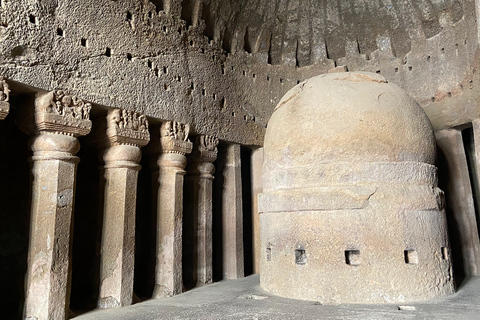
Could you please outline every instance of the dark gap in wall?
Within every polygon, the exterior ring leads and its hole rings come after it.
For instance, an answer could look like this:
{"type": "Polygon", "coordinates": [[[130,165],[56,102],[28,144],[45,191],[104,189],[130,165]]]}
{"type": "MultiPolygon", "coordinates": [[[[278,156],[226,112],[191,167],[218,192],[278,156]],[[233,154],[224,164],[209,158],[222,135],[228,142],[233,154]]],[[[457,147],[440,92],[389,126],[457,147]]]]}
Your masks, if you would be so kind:
{"type": "Polygon", "coordinates": [[[29,237],[31,202],[31,171],[28,159],[31,155],[28,145],[29,136],[20,131],[15,121],[18,109],[25,106],[33,105],[34,97],[26,95],[16,96],[11,95],[10,100],[10,111],[8,116],[0,122],[0,170],[0,271],[0,296],[1,319],[22,320],[23,307],[25,296],[25,276],[27,269],[27,262],[29,237]]]}
{"type": "Polygon", "coordinates": [[[205,22],[205,26],[204,35],[208,37],[210,41],[214,39],[215,21],[214,13],[211,9],[210,11],[210,7],[207,3],[203,3],[202,14],[202,18],[203,18],[205,22]]]}
{"type": "Polygon", "coordinates": [[[157,14],[164,9],[164,7],[163,0],[149,0],[155,5],[157,14]]]}
{"type": "Polygon", "coordinates": [[[97,305],[99,295],[100,275],[100,255],[103,221],[103,175],[101,176],[100,172],[99,151],[88,142],[86,137],[79,137],[81,148],[77,155],[81,160],[78,165],[77,169],[74,214],[72,221],[73,225],[73,236],[71,252],[72,258],[71,290],[70,305],[71,310],[76,314],[95,309],[97,305]]]}
{"type": "Polygon", "coordinates": [[[480,193],[479,182],[477,178],[478,174],[476,166],[475,146],[473,129],[474,128],[470,127],[462,130],[462,140],[463,140],[469,175],[472,191],[477,228],[479,235],[480,233],[480,193]]]}
{"type": "Polygon", "coordinates": [[[418,254],[415,250],[411,249],[407,249],[409,250],[404,250],[404,260],[406,264],[418,264],[418,254]]]}
{"type": "Polygon", "coordinates": [[[403,28],[398,27],[400,28],[394,29],[392,30],[390,34],[391,43],[392,49],[395,53],[395,56],[400,58],[405,56],[405,55],[411,51],[411,41],[408,35],[404,32],[403,28]]]}
{"type": "Polygon", "coordinates": [[[304,265],[307,263],[307,259],[306,252],[304,248],[299,248],[301,249],[295,249],[295,263],[298,265],[304,265]]]}
{"type": "Polygon", "coordinates": [[[212,215],[212,258],[213,268],[212,273],[214,283],[215,282],[223,280],[223,251],[222,228],[223,221],[222,217],[223,201],[223,189],[224,181],[223,172],[225,168],[226,145],[221,142],[218,146],[218,152],[217,159],[214,163],[215,169],[213,184],[213,189],[212,206],[213,210],[212,215]]]}
{"type": "Polygon", "coordinates": [[[57,28],[57,35],[63,37],[64,36],[64,32],[61,28],[57,28]]]}
{"type": "Polygon", "coordinates": [[[88,46],[87,45],[87,39],[83,38],[81,40],[81,45],[84,47],[88,46]]]}
{"type": "Polygon", "coordinates": [[[158,184],[158,177],[149,165],[155,159],[144,154],[140,163],[141,167],[138,177],[136,213],[135,244],[134,289],[134,301],[151,299],[153,293],[155,281],[156,247],[156,237],[157,215],[156,211],[158,184]]]}
{"type": "Polygon", "coordinates": [[[300,64],[300,59],[299,54],[300,56],[299,46],[299,42],[298,39],[295,43],[295,66],[298,67],[302,64],[300,64]]]}
{"type": "Polygon", "coordinates": [[[182,9],[181,14],[181,19],[185,21],[187,29],[188,29],[188,27],[192,25],[192,18],[193,14],[192,5],[190,1],[191,0],[183,0],[181,4],[182,9]]]}
{"type": "Polygon", "coordinates": [[[109,57],[111,56],[111,49],[107,47],[105,53],[106,56],[109,57]]]}
{"type": "Polygon", "coordinates": [[[451,202],[455,200],[451,193],[449,186],[451,185],[450,178],[452,168],[450,168],[446,157],[441,148],[437,147],[437,158],[436,165],[438,169],[438,185],[440,189],[444,191],[445,195],[446,204],[445,208],[449,238],[450,242],[453,271],[456,287],[458,288],[465,279],[464,262],[459,227],[454,215],[453,209],[451,202]]]}
{"type": "Polygon", "coordinates": [[[252,46],[249,40],[249,30],[248,26],[245,30],[244,39],[244,51],[246,51],[248,53],[252,53],[252,46]]]}
{"type": "Polygon", "coordinates": [[[268,57],[267,62],[268,64],[272,64],[272,59],[273,61],[272,54],[272,33],[270,33],[269,38],[268,48],[267,53],[268,51],[268,57]]]}
{"type": "Polygon", "coordinates": [[[242,188],[242,197],[243,219],[243,234],[244,256],[244,272],[245,276],[253,274],[253,231],[252,208],[252,192],[251,169],[251,149],[243,146],[241,148],[241,166],[242,188]]]}

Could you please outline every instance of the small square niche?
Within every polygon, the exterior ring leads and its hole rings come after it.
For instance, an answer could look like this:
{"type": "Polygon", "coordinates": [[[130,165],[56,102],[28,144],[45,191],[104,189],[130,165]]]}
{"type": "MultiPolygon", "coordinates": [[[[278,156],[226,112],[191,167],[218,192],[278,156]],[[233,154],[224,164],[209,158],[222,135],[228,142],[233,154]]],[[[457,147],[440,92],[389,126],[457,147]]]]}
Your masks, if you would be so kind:
{"type": "Polygon", "coordinates": [[[307,259],[306,252],[304,248],[300,248],[295,250],[295,263],[298,265],[305,265],[307,261],[307,259]]]}
{"type": "Polygon", "coordinates": [[[442,259],[445,260],[449,260],[449,255],[447,247],[441,247],[442,259]]]}
{"type": "Polygon", "coordinates": [[[361,259],[360,250],[346,250],[345,253],[346,264],[354,266],[358,266],[361,265],[361,259]]]}
{"type": "Polygon", "coordinates": [[[266,260],[267,262],[271,261],[271,252],[272,250],[270,246],[266,248],[266,260]]]}
{"type": "Polygon", "coordinates": [[[418,254],[415,250],[411,249],[407,250],[404,250],[404,255],[405,263],[408,264],[418,264],[418,254]]]}

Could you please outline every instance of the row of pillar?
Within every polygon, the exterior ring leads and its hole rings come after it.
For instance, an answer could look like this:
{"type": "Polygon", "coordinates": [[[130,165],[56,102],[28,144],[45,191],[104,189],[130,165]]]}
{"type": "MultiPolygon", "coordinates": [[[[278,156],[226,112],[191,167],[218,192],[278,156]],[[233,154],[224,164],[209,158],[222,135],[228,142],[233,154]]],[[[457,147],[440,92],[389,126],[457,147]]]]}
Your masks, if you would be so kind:
{"type": "MultiPolygon", "coordinates": [[[[152,142],[147,118],[142,114],[113,108],[106,118],[94,122],[94,140],[102,151],[104,182],[104,207],[101,255],[99,308],[107,308],[125,306],[132,303],[134,271],[136,198],[138,175],[142,153],[141,148],[147,145],[146,151],[155,159],[153,180],[156,185],[156,212],[157,216],[155,286],[153,297],[157,298],[171,296],[182,292],[182,239],[183,189],[185,169],[188,162],[188,178],[194,187],[194,213],[196,276],[198,286],[212,282],[212,182],[215,169],[213,163],[217,157],[218,138],[205,135],[197,136],[194,144],[188,140],[189,126],[175,121],[164,121],[158,131],[152,131],[152,142]]],[[[89,134],[92,129],[90,117],[91,105],[60,90],[38,95],[33,106],[21,108],[18,124],[31,138],[33,180],[32,185],[31,221],[24,319],[66,319],[68,311],[71,270],[72,218],[74,206],[76,170],[79,158],[75,156],[81,146],[77,137],[89,134]]],[[[223,249],[225,278],[235,278],[243,276],[243,252],[241,196],[240,145],[229,145],[227,149],[227,169],[223,195],[232,199],[231,206],[223,209],[223,249]]],[[[9,113],[9,88],[5,80],[0,78],[0,121],[9,113]]]]}

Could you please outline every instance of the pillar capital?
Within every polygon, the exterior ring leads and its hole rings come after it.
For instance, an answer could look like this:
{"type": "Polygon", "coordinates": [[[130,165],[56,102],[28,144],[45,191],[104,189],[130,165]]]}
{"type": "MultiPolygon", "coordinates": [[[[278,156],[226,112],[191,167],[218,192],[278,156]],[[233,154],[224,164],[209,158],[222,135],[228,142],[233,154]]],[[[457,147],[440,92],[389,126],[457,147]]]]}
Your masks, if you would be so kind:
{"type": "Polygon", "coordinates": [[[116,108],[109,111],[106,120],[106,126],[101,124],[99,132],[100,138],[97,142],[103,151],[103,158],[106,168],[120,167],[140,169],[139,163],[141,159],[141,153],[140,148],[148,144],[150,137],[148,126],[148,121],[145,115],[134,112],[116,108]]]}
{"type": "Polygon", "coordinates": [[[209,162],[211,163],[215,161],[217,157],[218,151],[217,147],[219,143],[218,139],[216,137],[208,135],[200,135],[196,137],[194,146],[193,157],[194,162],[209,162]]]}
{"type": "Polygon", "coordinates": [[[166,121],[161,124],[160,130],[160,153],[174,153],[179,154],[183,156],[192,152],[193,145],[188,139],[190,129],[189,125],[174,121],[166,121]]]}
{"type": "Polygon", "coordinates": [[[0,120],[2,120],[8,115],[10,107],[9,100],[9,95],[10,91],[9,86],[5,79],[1,75],[0,78],[0,120]]]}
{"type": "Polygon", "coordinates": [[[19,125],[23,131],[30,135],[37,135],[40,133],[50,133],[61,134],[76,137],[86,135],[91,131],[92,123],[89,118],[92,105],[75,96],[66,94],[63,90],[56,90],[46,93],[38,93],[34,105],[34,112],[25,108],[24,114],[19,121],[19,125]]]}
{"type": "Polygon", "coordinates": [[[189,165],[188,172],[194,175],[200,175],[201,178],[213,179],[213,175],[215,171],[215,167],[212,163],[216,160],[218,152],[217,146],[219,142],[217,138],[212,136],[206,135],[200,135],[196,137],[194,145],[192,154],[189,158],[189,165]]]}
{"type": "Polygon", "coordinates": [[[108,112],[107,119],[107,126],[106,133],[109,146],[128,145],[142,147],[148,144],[150,140],[149,127],[148,121],[145,115],[131,111],[119,109],[113,109],[108,112]]]}

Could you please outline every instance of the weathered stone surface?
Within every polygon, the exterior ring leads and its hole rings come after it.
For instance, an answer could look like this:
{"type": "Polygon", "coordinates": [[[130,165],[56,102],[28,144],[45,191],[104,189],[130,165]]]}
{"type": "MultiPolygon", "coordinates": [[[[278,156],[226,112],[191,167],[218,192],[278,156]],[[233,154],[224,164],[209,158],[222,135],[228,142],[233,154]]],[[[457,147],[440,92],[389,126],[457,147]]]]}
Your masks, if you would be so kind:
{"type": "Polygon", "coordinates": [[[244,276],[244,258],[243,235],[243,215],[242,192],[240,145],[235,144],[227,145],[225,157],[225,167],[223,172],[224,184],[222,199],[222,226],[223,260],[223,270],[225,279],[235,279],[244,276]]]}
{"type": "Polygon", "coordinates": [[[453,292],[453,280],[444,206],[443,193],[437,186],[435,159],[435,137],[427,117],[419,105],[402,90],[376,74],[362,73],[332,73],[307,80],[292,89],[282,98],[269,122],[264,145],[263,192],[259,197],[262,248],[261,257],[261,286],[268,292],[286,297],[319,301],[323,304],[354,303],[394,303],[429,299],[438,296],[443,296],[453,292]]]}
{"type": "Polygon", "coordinates": [[[98,303],[99,308],[110,308],[126,306],[132,304],[134,271],[135,233],[135,221],[138,173],[140,166],[141,153],[140,146],[146,145],[149,141],[148,122],[144,116],[118,109],[110,110],[107,119],[107,129],[104,133],[107,146],[103,151],[105,184],[104,197],[104,207],[101,258],[100,283],[100,297],[98,303]]]}
{"type": "Polygon", "coordinates": [[[9,99],[10,91],[8,83],[4,80],[4,78],[0,76],[0,120],[4,119],[7,115],[8,115],[10,106],[9,103],[9,99]]]}
{"type": "Polygon", "coordinates": [[[260,225],[260,218],[258,204],[258,195],[262,192],[263,188],[262,183],[262,170],[264,159],[264,152],[263,148],[258,148],[253,151],[251,157],[252,168],[251,172],[252,190],[252,212],[253,246],[254,251],[253,254],[253,258],[254,266],[253,270],[256,274],[260,273],[261,248],[260,225]]]}

